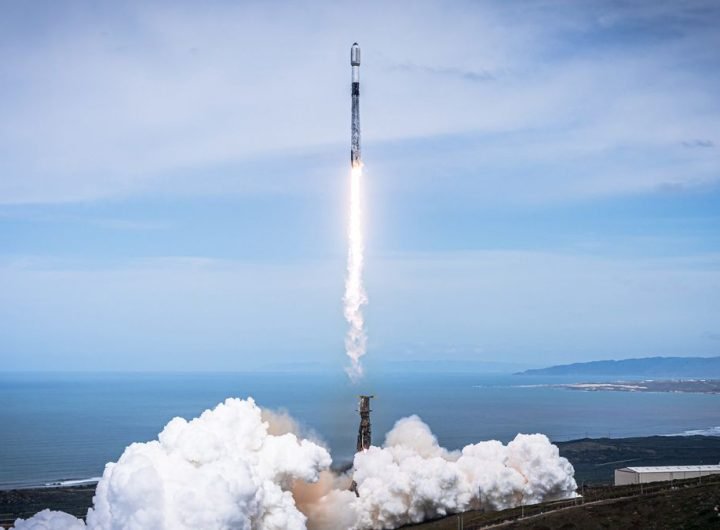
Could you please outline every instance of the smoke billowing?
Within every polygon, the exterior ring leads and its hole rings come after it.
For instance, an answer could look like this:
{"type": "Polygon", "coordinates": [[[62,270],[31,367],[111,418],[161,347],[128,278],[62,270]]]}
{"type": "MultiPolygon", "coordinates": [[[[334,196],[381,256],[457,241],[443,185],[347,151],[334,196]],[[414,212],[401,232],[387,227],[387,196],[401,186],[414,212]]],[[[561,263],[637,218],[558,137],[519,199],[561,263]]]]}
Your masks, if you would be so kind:
{"type": "Polygon", "coordinates": [[[348,250],[347,273],[344,298],[344,315],[349,325],[345,341],[346,352],[352,363],[346,370],[351,379],[356,382],[363,374],[361,358],[366,352],[366,337],[362,307],[368,302],[363,284],[364,246],[362,219],[362,164],[352,166],[351,177],[348,234],[348,250]]]}
{"type": "Polygon", "coordinates": [[[253,400],[229,399],[190,422],[177,417],[168,423],[155,441],[129,445],[117,462],[107,464],[85,522],[65,513],[46,510],[14,524],[17,530],[165,530],[340,530],[390,529],[409,523],[471,509],[497,509],[576,495],[572,467],[544,435],[519,435],[507,445],[495,441],[481,442],[453,452],[441,447],[430,430],[417,416],[401,419],[387,435],[383,447],[373,447],[356,455],[352,472],[359,496],[349,491],[351,477],[330,472],[331,456],[320,444],[302,437],[297,424],[287,415],[261,410],[253,400]]]}
{"type": "Polygon", "coordinates": [[[449,451],[441,447],[427,425],[415,415],[398,421],[387,435],[383,448],[374,447],[356,455],[354,463],[354,479],[359,493],[356,509],[359,518],[357,528],[392,528],[471,509],[497,510],[519,505],[575,496],[574,468],[542,434],[527,435],[519,434],[507,446],[498,441],[488,441],[466,446],[460,451],[449,451]]]}
{"type": "Polygon", "coordinates": [[[19,530],[85,530],[86,526],[83,521],[73,516],[63,512],[47,510],[47,509],[36,514],[28,520],[18,519],[12,528],[19,530]]]}

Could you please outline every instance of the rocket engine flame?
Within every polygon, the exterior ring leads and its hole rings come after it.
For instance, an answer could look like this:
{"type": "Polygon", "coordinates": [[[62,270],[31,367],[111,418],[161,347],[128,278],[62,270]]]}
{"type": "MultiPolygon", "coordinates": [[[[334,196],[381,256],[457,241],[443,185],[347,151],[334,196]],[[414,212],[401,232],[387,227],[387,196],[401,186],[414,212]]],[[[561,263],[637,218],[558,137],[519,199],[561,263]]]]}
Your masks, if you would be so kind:
{"type": "Polygon", "coordinates": [[[363,284],[364,244],[362,218],[362,164],[358,163],[353,165],[351,173],[348,230],[348,250],[347,273],[344,298],[344,315],[349,325],[345,340],[346,353],[351,360],[351,364],[346,370],[350,378],[355,382],[363,376],[363,367],[361,363],[361,358],[366,352],[367,339],[364,324],[362,308],[367,302],[367,298],[363,284]]]}

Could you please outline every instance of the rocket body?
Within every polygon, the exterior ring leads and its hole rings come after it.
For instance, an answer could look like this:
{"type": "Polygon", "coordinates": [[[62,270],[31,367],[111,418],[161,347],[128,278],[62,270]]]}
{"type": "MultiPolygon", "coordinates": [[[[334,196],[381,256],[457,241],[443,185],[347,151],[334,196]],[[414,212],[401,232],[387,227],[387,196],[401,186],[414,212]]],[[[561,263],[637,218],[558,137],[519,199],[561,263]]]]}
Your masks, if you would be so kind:
{"type": "Polygon", "coordinates": [[[352,167],[359,167],[361,163],[360,138],[361,137],[360,128],[359,103],[359,96],[360,92],[359,81],[360,49],[357,43],[354,43],[351,48],[351,66],[352,72],[351,95],[352,104],[351,107],[351,163],[352,167]]]}

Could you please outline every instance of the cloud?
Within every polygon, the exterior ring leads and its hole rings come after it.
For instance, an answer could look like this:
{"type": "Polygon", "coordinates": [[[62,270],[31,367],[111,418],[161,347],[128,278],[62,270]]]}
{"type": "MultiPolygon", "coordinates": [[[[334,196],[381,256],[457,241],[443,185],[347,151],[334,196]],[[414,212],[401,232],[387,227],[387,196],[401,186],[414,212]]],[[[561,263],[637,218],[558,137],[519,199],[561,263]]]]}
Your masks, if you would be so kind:
{"type": "Polygon", "coordinates": [[[404,63],[393,66],[392,69],[400,71],[411,72],[418,72],[433,75],[457,77],[466,81],[481,82],[490,81],[496,79],[496,76],[487,71],[479,71],[465,70],[453,67],[435,67],[415,64],[413,63],[404,63]]]}
{"type": "MultiPolygon", "coordinates": [[[[150,193],[273,193],[298,189],[312,173],[343,170],[347,132],[348,44],[357,39],[363,46],[363,120],[366,145],[391,147],[417,139],[428,139],[437,169],[460,167],[465,177],[458,180],[458,190],[477,190],[473,169],[492,175],[509,173],[519,180],[539,159],[549,161],[529,189],[565,189],[566,197],[651,190],[669,181],[716,182],[717,153],[687,158],[679,170],[672,148],[689,138],[712,138],[720,112],[716,97],[717,35],[709,21],[718,20],[718,9],[707,3],[618,6],[605,3],[457,3],[450,10],[444,3],[425,1],[408,6],[369,2],[350,20],[346,13],[358,7],[347,3],[318,3],[306,9],[288,4],[270,11],[262,4],[215,2],[201,9],[191,3],[131,3],[88,10],[81,1],[53,16],[36,16],[36,6],[15,7],[5,25],[27,26],[27,20],[38,20],[43,32],[8,30],[0,40],[0,58],[4,65],[0,133],[0,203],[85,201],[150,193]],[[483,139],[458,158],[456,152],[436,148],[450,135],[478,135],[483,139]],[[526,144],[503,143],[509,133],[535,136],[526,144]],[[268,174],[261,164],[286,159],[268,174]],[[606,167],[589,171],[601,159],[606,167]]],[[[321,183],[309,183],[304,191],[321,189],[321,183]]]]}
{"type": "MultiPolygon", "coordinates": [[[[343,258],[334,261],[289,261],[281,265],[200,258],[165,258],[101,264],[19,258],[1,265],[0,278],[4,302],[0,310],[0,341],[6,345],[5,369],[127,369],[131,366],[142,370],[259,369],[298,361],[341,364],[344,325],[339,302],[342,292],[343,258]]],[[[372,303],[368,316],[370,362],[382,363],[399,357],[410,348],[415,359],[436,359],[449,343],[468,344],[482,351],[482,359],[508,358],[516,362],[531,362],[541,355],[546,362],[649,355],[715,355],[717,342],[705,334],[716,327],[720,308],[720,257],[713,254],[693,257],[624,259],[560,253],[500,250],[368,257],[367,287],[372,303]]],[[[477,354],[459,351],[456,359],[477,359],[477,354]]]]}
{"type": "Polygon", "coordinates": [[[712,148],[715,144],[711,140],[703,139],[705,140],[699,139],[694,139],[696,140],[684,141],[682,143],[683,146],[689,148],[712,148]]]}
{"type": "Polygon", "coordinates": [[[678,258],[626,259],[544,252],[506,251],[495,251],[422,255],[400,255],[382,263],[369,263],[367,285],[374,304],[368,315],[368,325],[371,330],[369,351],[402,351],[408,343],[425,343],[412,349],[417,358],[434,359],[450,337],[477,345],[491,358],[503,358],[531,362],[541,356],[546,362],[648,355],[716,355],[716,344],[702,335],[717,322],[720,309],[713,295],[720,290],[718,255],[678,258]]]}
{"type": "MultiPolygon", "coordinates": [[[[116,462],[107,463],[86,518],[88,529],[95,530],[234,528],[241,530],[354,530],[387,529],[470,509],[499,509],[577,496],[573,468],[543,434],[519,434],[506,446],[498,441],[479,442],[452,453],[441,447],[429,427],[416,416],[400,419],[386,437],[384,448],[372,447],[355,455],[351,477],[356,479],[357,495],[350,491],[350,478],[330,473],[331,458],[326,449],[301,436],[292,418],[265,412],[251,399],[230,398],[189,421],[175,416],[154,441],[130,444],[116,462]]],[[[17,519],[16,530],[85,530],[85,522],[65,513],[45,510],[27,520],[17,519]]]]}
{"type": "Polygon", "coordinates": [[[198,359],[205,358],[214,369],[259,369],[285,361],[292,361],[309,352],[342,351],[342,315],[338,303],[342,289],[343,265],[341,258],[336,262],[287,262],[281,265],[265,262],[248,262],[191,257],[168,257],[104,263],[56,259],[19,258],[6,262],[0,269],[0,280],[7,304],[1,311],[0,336],[7,347],[4,367],[27,365],[40,369],[44,358],[64,369],[129,369],[132,364],[143,370],[196,369],[198,359]]]}
{"type": "Polygon", "coordinates": [[[355,455],[353,477],[357,484],[360,528],[394,528],[472,509],[498,510],[520,504],[532,504],[543,501],[574,497],[577,485],[573,477],[574,469],[543,434],[519,435],[506,446],[497,441],[488,441],[466,446],[460,451],[449,451],[439,445],[429,427],[417,415],[398,420],[386,437],[382,448],[374,447],[355,455]]]}
{"type": "Polygon", "coordinates": [[[15,530],[45,530],[49,529],[56,530],[85,530],[86,527],[83,521],[73,516],[63,512],[53,511],[46,509],[39,512],[27,520],[21,518],[16,520],[12,528],[15,530]]]}
{"type": "Polygon", "coordinates": [[[125,231],[156,231],[168,229],[170,224],[162,221],[142,219],[127,219],[119,217],[107,217],[54,212],[47,211],[38,206],[0,209],[0,219],[12,221],[19,221],[33,223],[42,223],[55,224],[60,223],[93,225],[102,228],[125,231]]]}

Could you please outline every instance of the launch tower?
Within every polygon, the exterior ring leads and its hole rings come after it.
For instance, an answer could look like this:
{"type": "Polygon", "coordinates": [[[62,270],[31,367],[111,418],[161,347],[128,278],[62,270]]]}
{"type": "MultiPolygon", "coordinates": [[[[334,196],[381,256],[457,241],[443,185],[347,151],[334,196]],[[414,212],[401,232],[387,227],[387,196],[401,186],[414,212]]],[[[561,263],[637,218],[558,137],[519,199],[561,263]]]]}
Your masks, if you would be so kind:
{"type": "Polygon", "coordinates": [[[359,398],[359,407],[358,411],[361,419],[359,427],[357,442],[357,452],[361,452],[370,448],[371,444],[370,399],[375,397],[372,395],[361,395],[359,398]]]}

